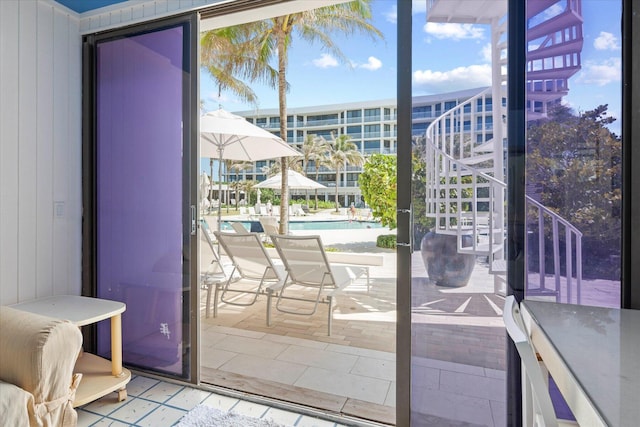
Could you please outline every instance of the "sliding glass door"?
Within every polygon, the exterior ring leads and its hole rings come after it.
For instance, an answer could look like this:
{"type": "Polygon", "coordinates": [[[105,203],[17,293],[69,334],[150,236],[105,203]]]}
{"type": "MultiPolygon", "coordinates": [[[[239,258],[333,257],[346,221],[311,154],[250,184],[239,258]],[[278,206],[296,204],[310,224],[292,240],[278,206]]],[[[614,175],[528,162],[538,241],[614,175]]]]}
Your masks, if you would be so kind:
{"type": "MultiPolygon", "coordinates": [[[[92,42],[94,85],[95,142],[93,146],[94,207],[95,293],[96,297],[122,301],[128,306],[123,316],[123,361],[130,366],[186,378],[191,378],[190,350],[193,342],[190,331],[192,303],[191,287],[195,240],[194,193],[197,171],[192,170],[194,126],[192,116],[198,112],[192,108],[192,61],[197,52],[191,47],[193,21],[182,19],[173,22],[96,37],[92,42]]],[[[110,352],[108,325],[100,323],[97,334],[98,353],[108,357],[110,352]]]]}
{"type": "MultiPolygon", "coordinates": [[[[399,116],[411,117],[411,127],[399,121],[399,163],[411,158],[411,177],[399,167],[399,183],[412,180],[411,195],[398,191],[399,242],[413,249],[410,265],[399,257],[398,284],[405,283],[410,270],[411,290],[399,290],[398,307],[411,307],[410,320],[399,314],[399,363],[411,366],[398,372],[399,420],[411,425],[520,425],[520,363],[504,332],[501,318],[505,295],[563,303],[611,307],[630,306],[631,283],[624,283],[624,239],[632,233],[624,228],[625,207],[632,205],[630,186],[624,187],[623,124],[622,83],[623,1],[543,0],[480,2],[460,0],[427,1],[426,20],[416,19],[423,11],[397,9],[405,27],[413,16],[412,56],[399,64],[411,63],[411,106],[406,101],[410,90],[399,76],[399,116]],[[410,237],[402,235],[403,215],[411,212],[410,237]],[[410,421],[402,404],[410,399],[410,421]],[[465,40],[475,44],[464,53],[465,40]],[[410,342],[411,355],[404,353],[410,342]],[[410,388],[402,385],[410,378],[410,388]]],[[[551,382],[551,390],[558,415],[572,417],[551,382]]]]}

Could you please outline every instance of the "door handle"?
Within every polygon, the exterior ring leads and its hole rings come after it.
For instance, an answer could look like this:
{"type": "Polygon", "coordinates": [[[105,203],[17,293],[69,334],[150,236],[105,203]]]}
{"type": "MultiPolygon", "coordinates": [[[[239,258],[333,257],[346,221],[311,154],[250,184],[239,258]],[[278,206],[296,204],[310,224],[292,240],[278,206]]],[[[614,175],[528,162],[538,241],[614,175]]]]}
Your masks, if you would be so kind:
{"type": "Polygon", "coordinates": [[[191,205],[190,207],[191,219],[191,235],[194,236],[196,235],[197,229],[196,213],[196,209],[195,205],[191,205]]]}

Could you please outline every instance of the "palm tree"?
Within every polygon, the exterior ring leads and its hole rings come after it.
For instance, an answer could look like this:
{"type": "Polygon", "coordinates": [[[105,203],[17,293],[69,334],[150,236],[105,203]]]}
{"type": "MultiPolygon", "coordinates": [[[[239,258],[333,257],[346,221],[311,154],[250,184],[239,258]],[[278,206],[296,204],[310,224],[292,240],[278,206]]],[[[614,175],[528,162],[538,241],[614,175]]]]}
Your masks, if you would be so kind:
{"type": "Polygon", "coordinates": [[[243,171],[248,171],[253,170],[254,164],[253,162],[247,161],[235,161],[231,163],[230,168],[231,170],[235,170],[238,174],[239,173],[243,171]]]}
{"type": "MultiPolygon", "coordinates": [[[[318,42],[326,49],[334,54],[343,62],[349,64],[349,61],[329,35],[330,32],[337,32],[347,36],[359,32],[370,35],[374,40],[378,37],[382,38],[382,33],[371,24],[371,0],[355,0],[348,2],[319,8],[260,21],[262,40],[261,58],[277,58],[279,107],[280,117],[280,135],[285,141],[287,137],[287,106],[286,95],[287,87],[286,74],[289,49],[291,45],[294,31],[303,39],[311,43],[318,42]]],[[[288,181],[287,171],[289,164],[288,158],[280,158],[282,178],[281,200],[288,200],[288,181]]],[[[288,211],[286,203],[280,203],[280,224],[279,233],[286,234],[288,226],[288,211]]]]}
{"type": "MultiPolygon", "coordinates": [[[[250,23],[242,26],[226,27],[205,32],[201,38],[201,59],[202,65],[209,73],[217,85],[219,100],[223,89],[232,92],[243,101],[257,105],[257,97],[251,87],[241,79],[263,82],[273,87],[277,85],[277,71],[263,58],[253,54],[258,48],[255,29],[250,23]]],[[[210,158],[209,166],[212,179],[213,175],[214,158],[210,158]]],[[[201,100],[201,110],[204,110],[203,100],[201,100]]],[[[223,198],[219,194],[220,204],[223,198]]]]}
{"type": "MultiPolygon", "coordinates": [[[[321,137],[312,134],[308,134],[301,147],[301,151],[303,155],[303,162],[304,174],[308,176],[309,170],[309,163],[312,159],[316,165],[316,182],[318,178],[318,161],[323,154],[327,151],[326,141],[321,137]]],[[[306,195],[306,204],[309,205],[309,195],[307,190],[306,195]]],[[[316,210],[317,208],[317,189],[315,190],[316,198],[316,210]]]]}
{"type": "Polygon", "coordinates": [[[201,59],[202,65],[212,77],[217,86],[219,99],[223,90],[229,91],[236,95],[242,101],[253,104],[257,107],[257,96],[248,84],[243,81],[260,82],[275,88],[277,84],[277,71],[269,63],[264,56],[258,56],[254,53],[259,50],[261,41],[258,37],[255,23],[250,23],[244,25],[228,27],[206,31],[201,38],[201,59]]]}
{"type": "MultiPolygon", "coordinates": [[[[230,187],[234,192],[234,206],[236,210],[238,209],[239,193],[241,190],[243,186],[243,182],[238,180],[235,180],[230,182],[230,187]]],[[[228,209],[228,204],[227,207],[228,209]]]]}
{"type": "Polygon", "coordinates": [[[254,185],[256,185],[258,181],[252,180],[243,180],[242,183],[241,190],[245,192],[245,201],[248,206],[250,202],[250,194],[253,190],[254,185]]]}
{"type": "Polygon", "coordinates": [[[270,162],[265,166],[261,167],[261,172],[268,177],[274,176],[275,174],[280,173],[281,167],[279,166],[281,166],[279,162],[270,162]]]}
{"type": "MultiPolygon", "coordinates": [[[[235,205],[236,211],[238,208],[239,196],[238,191],[242,191],[246,185],[246,180],[240,180],[239,172],[253,169],[253,162],[245,161],[232,161],[230,164],[230,170],[236,170],[236,180],[232,183],[232,187],[235,191],[235,205]]],[[[248,191],[246,194],[248,197],[248,191]]]]}
{"type": "Polygon", "coordinates": [[[330,144],[329,160],[332,167],[336,172],[336,184],[335,199],[336,213],[339,209],[338,193],[340,182],[340,171],[348,165],[362,166],[365,160],[363,155],[359,150],[356,144],[351,141],[351,137],[348,135],[340,135],[336,137],[332,133],[332,140],[330,144]]]}

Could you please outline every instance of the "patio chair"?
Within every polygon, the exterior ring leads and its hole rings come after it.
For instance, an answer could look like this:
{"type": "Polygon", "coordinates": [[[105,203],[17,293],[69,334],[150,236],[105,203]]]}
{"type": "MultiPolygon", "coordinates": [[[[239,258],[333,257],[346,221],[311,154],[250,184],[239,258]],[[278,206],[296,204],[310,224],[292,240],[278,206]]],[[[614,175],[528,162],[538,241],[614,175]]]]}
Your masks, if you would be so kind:
{"type": "Polygon", "coordinates": [[[279,234],[278,221],[276,217],[268,216],[260,217],[259,220],[264,232],[264,236],[263,241],[268,241],[270,236],[275,234],[275,235],[279,234]]]}
{"type": "Polygon", "coordinates": [[[557,419],[548,388],[548,375],[533,346],[525,329],[519,306],[512,294],[506,298],[503,313],[503,318],[507,332],[514,343],[522,361],[523,383],[523,398],[526,402],[523,406],[523,425],[530,426],[542,426],[546,427],[555,426],[579,426],[575,421],[557,419]]]}
{"type": "Polygon", "coordinates": [[[286,313],[300,315],[314,315],[319,303],[328,304],[328,314],[327,319],[328,335],[331,335],[332,319],[336,296],[341,290],[359,277],[366,273],[366,268],[357,266],[334,265],[330,264],[319,236],[270,235],[286,271],[286,277],[284,281],[267,288],[268,299],[267,304],[267,325],[270,326],[271,298],[277,295],[277,300],[275,306],[277,310],[286,313]],[[305,311],[299,307],[286,306],[282,300],[289,300],[300,301],[312,307],[305,311]]]}
{"type": "MultiPolygon", "coordinates": [[[[215,294],[214,300],[217,300],[217,296],[223,285],[227,279],[227,273],[213,242],[208,224],[201,218],[200,237],[202,242],[203,240],[212,252],[211,260],[206,269],[202,269],[200,276],[200,286],[202,290],[206,290],[206,303],[205,314],[206,318],[210,318],[211,296],[213,289],[215,294]]],[[[213,306],[213,317],[217,317],[217,305],[213,306]]]]}
{"type": "Polygon", "coordinates": [[[220,301],[228,304],[240,306],[248,306],[254,304],[260,294],[264,293],[263,286],[280,282],[284,274],[283,266],[276,266],[268,255],[257,233],[229,233],[216,231],[214,233],[233,265],[233,271],[229,274],[220,294],[220,301]],[[238,297],[225,297],[229,293],[236,295],[252,295],[250,302],[240,302],[238,297]],[[238,287],[231,288],[232,283],[238,287]]]}
{"type": "Polygon", "coordinates": [[[300,204],[292,204],[292,207],[293,215],[298,216],[305,216],[308,214],[302,209],[302,205],[300,204]]]}
{"type": "Polygon", "coordinates": [[[244,234],[249,232],[244,226],[241,222],[237,222],[233,221],[235,222],[230,222],[233,229],[236,233],[244,234]]]}

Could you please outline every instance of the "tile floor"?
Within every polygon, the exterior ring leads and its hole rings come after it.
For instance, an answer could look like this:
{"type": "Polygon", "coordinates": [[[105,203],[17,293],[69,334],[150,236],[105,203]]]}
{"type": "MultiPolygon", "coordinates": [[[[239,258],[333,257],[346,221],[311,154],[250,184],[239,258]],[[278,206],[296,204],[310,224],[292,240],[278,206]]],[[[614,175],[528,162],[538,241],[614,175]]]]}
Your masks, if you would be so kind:
{"type": "Polygon", "coordinates": [[[270,419],[286,426],[307,427],[341,427],[351,425],[285,410],[204,390],[158,380],[135,374],[127,387],[128,399],[118,403],[116,393],[111,393],[96,401],[78,408],[78,427],[99,426],[111,426],[168,427],[174,425],[190,410],[201,403],[226,411],[230,411],[258,418],[270,419]]]}
{"type": "MultiPolygon", "coordinates": [[[[202,348],[202,378],[204,382],[265,396],[271,396],[334,413],[363,418],[391,425],[395,424],[395,254],[385,254],[384,267],[371,268],[372,287],[369,293],[359,280],[341,293],[334,316],[333,335],[326,336],[326,314],[297,318],[275,313],[271,327],[265,327],[264,305],[260,302],[250,307],[236,307],[220,304],[218,318],[202,318],[201,338],[202,348]]],[[[415,258],[413,315],[415,331],[413,370],[417,379],[413,395],[415,408],[428,418],[427,425],[455,425],[467,423],[500,427],[505,425],[505,335],[501,317],[502,298],[494,294],[492,279],[481,266],[475,271],[472,283],[463,289],[441,289],[425,280],[421,260],[415,258]]]]}

